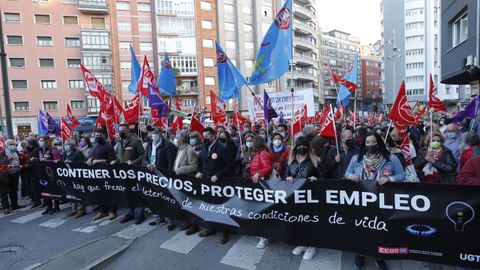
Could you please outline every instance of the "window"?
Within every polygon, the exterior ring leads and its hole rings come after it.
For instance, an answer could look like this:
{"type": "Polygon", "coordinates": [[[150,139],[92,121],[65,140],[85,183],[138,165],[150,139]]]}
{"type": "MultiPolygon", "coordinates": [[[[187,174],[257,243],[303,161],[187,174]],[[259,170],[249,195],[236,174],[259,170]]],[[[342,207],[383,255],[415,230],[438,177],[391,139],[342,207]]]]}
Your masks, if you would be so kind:
{"type": "Polygon", "coordinates": [[[119,10],[130,10],[130,6],[129,2],[125,2],[121,1],[123,2],[118,1],[117,3],[116,1],[116,9],[119,10]]]}
{"type": "Polygon", "coordinates": [[[214,59],[212,58],[204,58],[204,66],[209,67],[213,67],[214,65],[214,59]]]}
{"type": "Polygon", "coordinates": [[[181,73],[196,73],[197,71],[197,66],[196,57],[194,56],[172,56],[170,58],[173,67],[179,69],[181,73]]]}
{"type": "Polygon", "coordinates": [[[468,37],[468,13],[464,13],[461,17],[451,24],[452,28],[452,47],[454,47],[466,40],[468,37]]]}
{"type": "Polygon", "coordinates": [[[64,4],[77,4],[78,2],[78,0],[62,0],[61,3],[64,4]]]}
{"type": "Polygon", "coordinates": [[[91,22],[93,30],[94,29],[106,29],[105,20],[105,18],[97,17],[91,17],[91,22]]]}
{"type": "Polygon", "coordinates": [[[78,109],[76,110],[84,109],[85,107],[85,101],[83,100],[72,100],[70,103],[71,107],[73,110],[78,109]]]}
{"type": "Polygon", "coordinates": [[[211,3],[203,1],[201,1],[201,9],[206,10],[211,10],[211,3]]]}
{"type": "Polygon", "coordinates": [[[235,50],[236,49],[236,45],[235,41],[226,41],[226,47],[227,49],[231,49],[235,50]]]}
{"type": "Polygon", "coordinates": [[[44,110],[49,111],[57,111],[58,109],[58,102],[56,101],[43,101],[43,106],[44,110]]]}
{"type": "Polygon", "coordinates": [[[249,15],[251,15],[252,11],[252,9],[250,7],[246,6],[244,6],[243,9],[243,13],[249,15]]]}
{"type": "Polygon", "coordinates": [[[23,101],[21,102],[14,102],[14,111],[30,111],[30,109],[29,102],[27,101],[23,101]]]}
{"type": "Polygon", "coordinates": [[[161,14],[175,14],[179,16],[194,16],[195,12],[195,5],[193,0],[185,1],[186,0],[181,1],[177,0],[157,0],[157,12],[161,14]]]}
{"type": "Polygon", "coordinates": [[[57,88],[57,84],[56,80],[41,80],[41,87],[39,88],[44,89],[55,89],[57,88]]]}
{"type": "Polygon", "coordinates": [[[202,20],[201,24],[203,29],[212,29],[212,21],[210,21],[202,20]]]}
{"type": "Polygon", "coordinates": [[[119,42],[119,49],[122,50],[129,50],[130,48],[130,42],[119,42]]]}
{"type": "Polygon", "coordinates": [[[82,34],[82,47],[85,49],[109,49],[110,47],[110,37],[108,32],[98,31],[84,31],[80,34],[82,34]]]}
{"type": "Polygon", "coordinates": [[[417,63],[412,63],[406,64],[406,69],[423,69],[424,63],[422,62],[415,62],[417,63]]]}
{"type": "Polygon", "coordinates": [[[209,48],[213,48],[213,40],[209,39],[203,39],[202,41],[203,47],[209,48]]]}
{"type": "Polygon", "coordinates": [[[12,88],[13,89],[24,89],[28,88],[28,85],[27,80],[11,80],[12,88]]]}
{"type": "Polygon", "coordinates": [[[38,36],[36,37],[37,41],[37,46],[53,46],[53,40],[51,36],[38,36]]]}
{"type": "Polygon", "coordinates": [[[406,29],[416,29],[423,28],[424,26],[424,22],[415,22],[411,23],[408,23],[405,25],[406,29]]]}
{"type": "Polygon", "coordinates": [[[25,58],[9,58],[10,66],[10,67],[21,68],[25,67],[26,65],[25,58]]]}
{"type": "Polygon", "coordinates": [[[64,42],[65,47],[80,47],[80,38],[76,37],[65,37],[64,42]]]}
{"type": "Polygon", "coordinates": [[[248,50],[253,50],[254,48],[254,43],[250,42],[245,42],[245,49],[248,50]]]}
{"type": "Polygon", "coordinates": [[[39,58],[39,67],[45,68],[49,68],[54,67],[54,59],[52,58],[39,58]]]}
{"type": "Polygon", "coordinates": [[[252,32],[253,30],[253,28],[251,24],[244,24],[244,32],[252,32]]]}
{"type": "Polygon", "coordinates": [[[90,52],[86,53],[87,52],[83,53],[83,63],[87,69],[92,70],[100,70],[111,71],[112,69],[112,63],[111,54],[107,52],[103,53],[104,52],[90,52]]]}
{"type": "Polygon", "coordinates": [[[130,70],[131,68],[131,62],[120,62],[120,66],[121,70],[130,70]]]}
{"type": "Polygon", "coordinates": [[[417,35],[413,36],[407,36],[406,38],[406,42],[419,42],[423,41],[424,37],[423,35],[417,35]]]}
{"type": "Polygon", "coordinates": [[[160,33],[172,33],[184,35],[195,35],[195,19],[176,17],[157,16],[157,28],[160,33]]]}
{"type": "Polygon", "coordinates": [[[131,29],[131,24],[128,22],[118,22],[118,30],[121,31],[130,31],[131,29]]]}
{"type": "Polygon", "coordinates": [[[268,6],[262,6],[262,14],[263,16],[268,18],[272,18],[272,7],[268,6]]]}
{"type": "Polygon", "coordinates": [[[215,85],[215,77],[206,77],[204,78],[205,84],[205,85],[209,85],[211,86],[215,85]]]}
{"type": "Polygon", "coordinates": [[[422,49],[416,49],[412,50],[407,50],[406,52],[406,56],[422,56],[424,54],[424,50],[422,49]]]}
{"type": "Polygon", "coordinates": [[[407,89],[407,91],[406,89],[407,95],[424,95],[424,89],[407,89]]]}
{"type": "Polygon", "coordinates": [[[140,51],[153,51],[153,47],[152,43],[140,43],[140,51]]]}
{"type": "Polygon", "coordinates": [[[21,22],[21,18],[20,13],[18,13],[4,12],[4,21],[8,23],[17,23],[21,22]]]}
{"type": "Polygon", "coordinates": [[[148,12],[152,9],[150,9],[150,4],[146,3],[138,3],[137,6],[137,10],[139,11],[148,12]]]}
{"type": "Polygon", "coordinates": [[[80,89],[84,87],[84,85],[83,80],[69,80],[68,83],[68,87],[71,89],[80,89]]]}
{"type": "Polygon", "coordinates": [[[46,14],[36,14],[34,15],[35,23],[40,24],[50,24],[50,15],[46,14]]]}
{"type": "Polygon", "coordinates": [[[232,23],[225,23],[225,30],[230,31],[235,31],[235,25],[232,23]]]}
{"type": "Polygon", "coordinates": [[[152,28],[150,23],[139,23],[139,31],[142,31],[151,32],[152,28]]]}
{"type": "Polygon", "coordinates": [[[252,68],[254,63],[254,61],[252,60],[245,60],[245,67],[248,68],[252,68]]]}
{"type": "Polygon", "coordinates": [[[11,35],[7,35],[7,44],[10,45],[23,45],[23,36],[17,36],[11,35]]]}
{"type": "Polygon", "coordinates": [[[79,59],[67,59],[67,67],[70,68],[80,68],[81,60],[79,59]]]}
{"type": "Polygon", "coordinates": [[[66,25],[78,25],[78,17],[76,16],[63,16],[63,23],[66,25]]]}
{"type": "Polygon", "coordinates": [[[234,11],[234,9],[233,5],[227,4],[225,4],[224,7],[224,11],[229,13],[233,13],[234,11]]]}

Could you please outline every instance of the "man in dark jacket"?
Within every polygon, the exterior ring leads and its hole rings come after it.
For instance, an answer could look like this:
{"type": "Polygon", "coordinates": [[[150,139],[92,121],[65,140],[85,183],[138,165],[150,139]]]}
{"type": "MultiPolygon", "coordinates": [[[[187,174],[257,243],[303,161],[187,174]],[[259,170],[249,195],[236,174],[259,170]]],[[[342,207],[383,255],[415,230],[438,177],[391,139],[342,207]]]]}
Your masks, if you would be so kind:
{"type": "MultiPolygon", "coordinates": [[[[161,135],[161,130],[155,126],[151,134],[151,141],[147,145],[145,150],[145,154],[142,162],[148,169],[152,171],[155,169],[163,169],[172,170],[175,162],[175,158],[177,153],[177,147],[167,139],[161,135]]],[[[148,224],[152,226],[166,222],[167,222],[167,229],[170,231],[176,228],[173,220],[165,217],[160,213],[158,213],[157,221],[148,224]]]]}
{"type": "MultiPolygon", "coordinates": [[[[232,175],[234,171],[234,161],[229,150],[216,139],[215,130],[209,127],[204,129],[203,138],[204,136],[204,145],[203,145],[199,155],[199,172],[196,176],[198,179],[203,177],[207,178],[214,183],[220,179],[232,175]]],[[[208,228],[199,235],[202,237],[206,237],[216,232],[209,228],[208,228]]],[[[224,245],[228,240],[228,234],[223,231],[219,242],[224,245]]]]}
{"type": "Polygon", "coordinates": [[[354,139],[351,130],[346,129],[341,132],[340,139],[339,151],[339,155],[337,155],[337,151],[335,147],[330,148],[326,156],[326,167],[328,174],[328,178],[333,178],[335,179],[343,177],[347,167],[351,160],[353,156],[358,154],[358,148],[354,139]]]}
{"type": "MultiPolygon", "coordinates": [[[[144,154],[144,150],[142,141],[137,137],[130,132],[128,125],[124,124],[120,124],[118,129],[119,133],[120,139],[116,148],[117,152],[117,159],[110,164],[119,163],[125,163],[129,165],[134,165],[132,164],[141,165],[144,154]]],[[[139,207],[135,208],[130,207],[127,214],[123,217],[120,223],[125,223],[134,219],[135,219],[135,224],[141,224],[145,220],[144,213],[144,207],[139,207]]]]}

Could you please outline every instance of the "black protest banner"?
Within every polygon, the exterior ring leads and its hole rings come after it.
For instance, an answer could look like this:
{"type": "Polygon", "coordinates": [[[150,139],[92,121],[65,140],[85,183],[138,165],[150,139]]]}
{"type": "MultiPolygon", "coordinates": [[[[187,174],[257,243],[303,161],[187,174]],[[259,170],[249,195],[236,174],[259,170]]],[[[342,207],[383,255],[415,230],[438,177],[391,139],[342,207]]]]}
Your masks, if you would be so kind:
{"type": "Polygon", "coordinates": [[[112,166],[89,166],[82,164],[36,162],[32,168],[37,190],[42,196],[99,205],[138,206],[143,205],[172,218],[216,229],[257,236],[261,236],[295,245],[315,246],[348,251],[388,259],[410,259],[470,267],[480,267],[480,219],[477,215],[480,211],[480,187],[472,186],[434,185],[411,183],[390,183],[380,186],[374,182],[365,182],[356,183],[344,180],[318,180],[314,182],[299,180],[292,183],[274,180],[253,184],[249,179],[235,178],[225,178],[214,183],[187,175],[177,175],[168,171],[151,172],[142,167],[119,164],[112,166]]]}

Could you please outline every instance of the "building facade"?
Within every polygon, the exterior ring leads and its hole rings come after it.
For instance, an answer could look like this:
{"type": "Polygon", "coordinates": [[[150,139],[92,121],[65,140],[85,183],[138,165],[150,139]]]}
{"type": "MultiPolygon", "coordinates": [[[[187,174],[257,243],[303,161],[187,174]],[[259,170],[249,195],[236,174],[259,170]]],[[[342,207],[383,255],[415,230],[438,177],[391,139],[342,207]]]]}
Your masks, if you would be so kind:
{"type": "Polygon", "coordinates": [[[442,7],[441,12],[441,32],[446,34],[441,37],[441,82],[447,84],[448,88],[452,84],[456,84],[460,85],[459,97],[461,101],[468,101],[471,96],[479,93],[480,75],[480,13],[480,6],[479,1],[472,0],[466,1],[442,0],[441,3],[442,7]],[[468,90],[471,86],[471,91],[468,90]]]}
{"type": "MultiPolygon", "coordinates": [[[[80,117],[85,117],[88,112],[89,99],[85,87],[80,67],[80,62],[93,71],[109,91],[115,91],[113,76],[110,33],[111,19],[109,12],[109,1],[94,0],[51,0],[49,1],[1,1],[2,20],[7,58],[13,128],[14,134],[21,133],[38,132],[38,110],[44,110],[57,119],[66,113],[67,103],[71,106],[73,114],[80,117]]],[[[2,100],[2,111],[6,107],[2,100]]]]}
{"type": "Polygon", "coordinates": [[[383,102],[383,98],[381,86],[381,59],[378,57],[366,55],[362,55],[360,63],[361,67],[361,78],[362,76],[361,85],[361,94],[361,102],[360,111],[374,111],[379,110],[383,102]]]}

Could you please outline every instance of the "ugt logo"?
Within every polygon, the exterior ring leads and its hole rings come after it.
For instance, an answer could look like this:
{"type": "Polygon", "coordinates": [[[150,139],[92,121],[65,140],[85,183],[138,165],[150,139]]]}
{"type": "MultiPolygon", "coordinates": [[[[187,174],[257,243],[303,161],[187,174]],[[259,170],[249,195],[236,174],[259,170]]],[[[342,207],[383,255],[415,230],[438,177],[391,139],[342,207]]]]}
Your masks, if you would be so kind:
{"type": "Polygon", "coordinates": [[[275,23],[277,27],[281,30],[287,30],[290,28],[290,24],[291,12],[289,8],[285,7],[280,10],[275,19],[275,23]]]}
{"type": "Polygon", "coordinates": [[[226,54],[219,50],[216,50],[216,60],[218,64],[221,64],[227,62],[228,56],[227,58],[226,54]]]}

